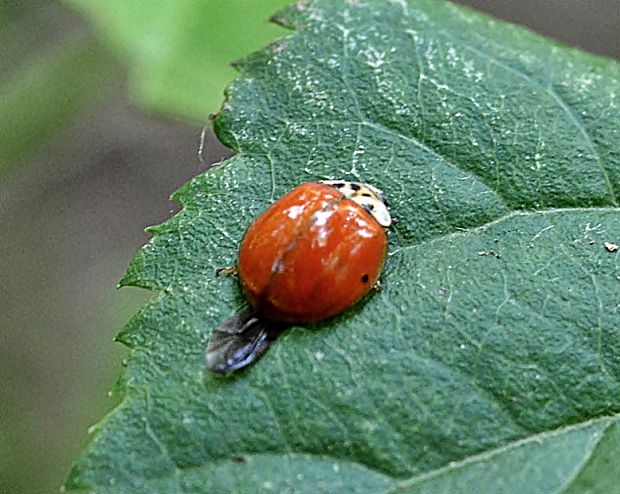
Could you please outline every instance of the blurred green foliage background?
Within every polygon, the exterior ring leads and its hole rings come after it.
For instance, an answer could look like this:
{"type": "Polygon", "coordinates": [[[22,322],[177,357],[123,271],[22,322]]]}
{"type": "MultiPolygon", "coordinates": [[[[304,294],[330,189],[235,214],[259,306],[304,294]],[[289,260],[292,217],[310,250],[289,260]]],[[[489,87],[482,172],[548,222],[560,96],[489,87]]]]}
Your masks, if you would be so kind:
{"type": "MultiPolygon", "coordinates": [[[[68,466],[88,440],[87,429],[115,404],[106,394],[116,380],[125,350],[111,340],[126,320],[147,300],[150,294],[135,289],[118,292],[114,289],[131,257],[148,238],[142,228],[163,221],[178,207],[165,199],[186,180],[231,154],[206,130],[202,152],[198,152],[208,115],[220,106],[225,85],[236,75],[229,63],[287,33],[266,20],[288,2],[281,0],[64,0],[63,4],[46,0],[0,0],[0,493],[57,493],[68,466]]],[[[620,3],[616,0],[598,0],[589,2],[524,0],[520,2],[471,0],[461,2],[528,26],[542,33],[594,52],[620,59],[620,3]]]]}

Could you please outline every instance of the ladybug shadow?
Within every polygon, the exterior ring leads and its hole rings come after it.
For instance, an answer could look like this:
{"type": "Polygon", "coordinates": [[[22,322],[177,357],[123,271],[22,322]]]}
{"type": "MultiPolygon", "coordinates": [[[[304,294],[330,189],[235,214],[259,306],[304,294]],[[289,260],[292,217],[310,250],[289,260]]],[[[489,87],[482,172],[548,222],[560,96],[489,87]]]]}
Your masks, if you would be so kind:
{"type": "MultiPolygon", "coordinates": [[[[240,288],[236,297],[242,308],[232,317],[213,330],[206,354],[207,367],[212,371],[205,378],[210,382],[216,382],[220,385],[229,386],[253,372],[268,361],[271,352],[280,352],[283,345],[304,346],[302,340],[322,334],[326,336],[333,331],[337,331],[353,317],[364,310],[367,304],[377,295],[376,290],[368,294],[344,312],[323,321],[301,325],[294,325],[260,318],[247,304],[240,288]],[[275,344],[275,348],[269,349],[275,344]]],[[[265,367],[263,371],[269,373],[269,367],[265,367]]]]}

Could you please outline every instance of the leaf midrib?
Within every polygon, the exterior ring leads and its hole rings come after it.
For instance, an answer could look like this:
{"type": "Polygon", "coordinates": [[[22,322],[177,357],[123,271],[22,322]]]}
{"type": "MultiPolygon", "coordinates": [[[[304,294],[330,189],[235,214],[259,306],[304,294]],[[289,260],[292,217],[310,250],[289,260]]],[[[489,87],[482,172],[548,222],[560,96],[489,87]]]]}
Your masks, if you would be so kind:
{"type": "MultiPolygon", "coordinates": [[[[560,435],[560,434],[602,423],[606,425],[605,426],[598,438],[593,443],[591,448],[585,456],[579,467],[574,470],[578,473],[591,457],[591,455],[604,436],[608,428],[614,423],[620,420],[620,413],[598,417],[590,420],[543,431],[528,437],[507,443],[499,447],[476,454],[457,461],[448,463],[447,465],[409,478],[398,482],[398,486],[380,494],[394,494],[401,490],[414,486],[415,484],[435,478],[443,474],[470,464],[491,459],[501,454],[531,443],[536,442],[542,443],[545,439],[560,435]]],[[[557,493],[562,492],[567,486],[565,483],[560,489],[553,492],[557,493]]],[[[568,480],[573,481],[574,477],[568,480]]]]}
{"type": "MultiPolygon", "coordinates": [[[[574,474],[558,489],[551,494],[559,494],[569,487],[572,482],[587,463],[595,449],[604,437],[609,427],[620,421],[620,413],[611,414],[584,421],[562,426],[537,433],[521,439],[511,441],[496,448],[491,449],[454,461],[450,461],[445,465],[404,479],[400,479],[369,466],[362,462],[353,461],[346,457],[339,457],[323,454],[313,454],[302,452],[289,452],[284,454],[270,453],[246,453],[242,451],[236,452],[246,458],[275,457],[297,457],[309,459],[317,459],[333,461],[344,461],[350,465],[355,465],[395,483],[393,486],[378,494],[395,494],[405,489],[409,489],[417,484],[439,477],[444,474],[457,470],[468,465],[492,459],[502,454],[533,443],[541,443],[546,439],[572,431],[582,429],[599,424],[604,424],[604,427],[581,462],[574,470],[574,474]]],[[[218,463],[227,463],[231,460],[227,457],[220,457],[189,467],[179,467],[168,454],[169,460],[176,466],[172,472],[146,479],[144,484],[156,483],[166,478],[175,478],[179,481],[179,475],[195,472],[218,463]]],[[[148,418],[144,419],[148,422],[148,418]]]]}
{"type": "Polygon", "coordinates": [[[571,208],[550,208],[535,210],[518,210],[512,211],[493,220],[472,228],[457,230],[425,240],[421,242],[403,246],[389,253],[388,256],[393,256],[399,253],[424,246],[429,246],[437,242],[443,242],[452,238],[474,234],[485,230],[493,226],[517,217],[525,217],[546,216],[558,214],[584,212],[585,213],[620,213],[620,207],[573,207],[571,208]]]}

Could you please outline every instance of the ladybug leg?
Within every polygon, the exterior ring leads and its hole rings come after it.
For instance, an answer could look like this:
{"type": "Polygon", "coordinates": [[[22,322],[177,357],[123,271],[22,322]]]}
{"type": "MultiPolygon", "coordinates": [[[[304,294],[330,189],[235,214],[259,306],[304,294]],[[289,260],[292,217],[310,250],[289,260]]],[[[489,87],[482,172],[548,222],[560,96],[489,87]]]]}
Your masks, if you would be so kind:
{"type": "Polygon", "coordinates": [[[225,268],[220,268],[216,269],[215,273],[216,277],[223,276],[237,276],[238,272],[237,268],[231,267],[223,267],[225,268]]]}
{"type": "Polygon", "coordinates": [[[217,374],[230,373],[248,366],[260,357],[286,327],[285,325],[259,318],[252,308],[246,308],[225,321],[213,330],[205,355],[206,364],[208,369],[217,374]]]}
{"type": "Polygon", "coordinates": [[[381,280],[377,280],[373,286],[373,289],[378,292],[380,292],[382,289],[382,285],[380,281],[381,280]]]}

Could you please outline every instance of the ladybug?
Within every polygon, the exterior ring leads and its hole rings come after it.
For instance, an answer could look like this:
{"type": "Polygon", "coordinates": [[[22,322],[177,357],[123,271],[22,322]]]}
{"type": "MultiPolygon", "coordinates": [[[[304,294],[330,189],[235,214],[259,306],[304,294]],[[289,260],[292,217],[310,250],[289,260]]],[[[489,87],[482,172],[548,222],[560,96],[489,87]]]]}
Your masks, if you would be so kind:
{"type": "Polygon", "coordinates": [[[392,222],[386,198],[380,190],[368,184],[343,181],[307,182],[294,188],[255,219],[246,232],[240,245],[236,271],[249,306],[214,329],[206,353],[207,366],[212,372],[225,373],[245,367],[256,360],[287,326],[317,322],[334,316],[344,311],[362,298],[376,285],[385,259],[388,244],[386,230],[392,222]]]}

